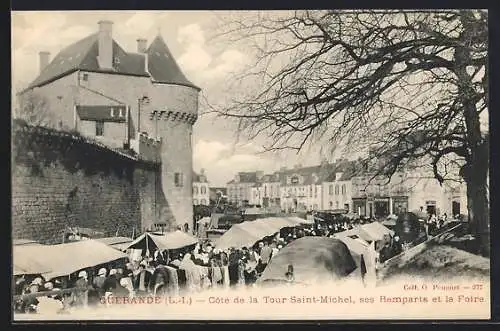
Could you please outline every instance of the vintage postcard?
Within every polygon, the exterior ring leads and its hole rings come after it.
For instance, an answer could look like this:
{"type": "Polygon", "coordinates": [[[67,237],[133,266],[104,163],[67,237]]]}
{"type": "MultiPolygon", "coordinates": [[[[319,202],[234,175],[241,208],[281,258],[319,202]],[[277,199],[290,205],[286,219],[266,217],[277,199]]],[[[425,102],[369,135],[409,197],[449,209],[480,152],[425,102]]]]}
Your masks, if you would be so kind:
{"type": "Polygon", "coordinates": [[[12,321],[85,320],[325,320],[490,319],[490,288],[488,78],[488,10],[434,10],[152,11],[67,11],[12,12],[12,321]]]}

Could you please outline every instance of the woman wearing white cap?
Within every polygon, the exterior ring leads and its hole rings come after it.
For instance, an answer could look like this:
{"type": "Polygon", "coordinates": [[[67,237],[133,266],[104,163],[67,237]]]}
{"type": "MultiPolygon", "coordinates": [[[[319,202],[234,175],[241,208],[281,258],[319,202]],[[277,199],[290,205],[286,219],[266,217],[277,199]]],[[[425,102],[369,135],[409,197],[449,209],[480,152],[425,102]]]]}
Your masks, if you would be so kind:
{"type": "Polygon", "coordinates": [[[78,275],[78,279],[75,284],[77,289],[77,300],[76,304],[79,306],[87,307],[88,303],[88,276],[86,271],[82,270],[83,271],[80,271],[78,275]]]}
{"type": "Polygon", "coordinates": [[[94,288],[96,289],[100,297],[104,296],[104,285],[106,278],[107,272],[106,268],[100,268],[98,272],[98,273],[97,277],[94,278],[93,283],[94,288]]]}

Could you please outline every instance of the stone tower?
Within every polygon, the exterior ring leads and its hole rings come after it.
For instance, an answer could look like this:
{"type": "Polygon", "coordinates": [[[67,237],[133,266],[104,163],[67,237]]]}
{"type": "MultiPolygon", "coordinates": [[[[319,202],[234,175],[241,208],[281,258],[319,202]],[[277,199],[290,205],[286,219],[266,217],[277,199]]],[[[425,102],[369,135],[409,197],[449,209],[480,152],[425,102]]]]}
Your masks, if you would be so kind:
{"type": "Polygon", "coordinates": [[[159,33],[145,52],[148,71],[153,78],[151,88],[148,94],[149,104],[141,108],[140,131],[162,140],[161,149],[161,158],[162,166],[161,185],[177,225],[183,226],[187,223],[191,231],[193,227],[192,176],[192,128],[197,119],[198,109],[198,96],[200,89],[191,83],[183,74],[160,34],[159,33]]]}

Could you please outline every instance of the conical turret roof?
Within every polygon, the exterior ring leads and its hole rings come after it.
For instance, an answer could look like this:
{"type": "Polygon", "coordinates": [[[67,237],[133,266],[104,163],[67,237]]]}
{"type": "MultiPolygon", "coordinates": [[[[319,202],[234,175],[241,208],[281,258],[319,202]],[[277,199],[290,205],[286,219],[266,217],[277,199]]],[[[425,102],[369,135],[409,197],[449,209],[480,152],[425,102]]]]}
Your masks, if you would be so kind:
{"type": "Polygon", "coordinates": [[[148,70],[150,74],[155,82],[188,86],[200,90],[200,88],[196,86],[186,78],[172,55],[161,34],[158,34],[153,41],[147,50],[148,58],[148,70]]]}

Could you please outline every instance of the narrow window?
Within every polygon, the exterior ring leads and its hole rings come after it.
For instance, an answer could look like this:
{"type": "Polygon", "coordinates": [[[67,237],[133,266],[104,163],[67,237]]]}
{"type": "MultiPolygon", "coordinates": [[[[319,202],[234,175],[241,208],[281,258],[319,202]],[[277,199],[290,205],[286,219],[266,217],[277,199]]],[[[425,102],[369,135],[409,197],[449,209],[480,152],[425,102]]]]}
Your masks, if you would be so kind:
{"type": "Polygon", "coordinates": [[[103,136],[104,134],[104,122],[102,121],[96,121],[96,136],[103,136]]]}
{"type": "Polygon", "coordinates": [[[183,178],[182,173],[175,173],[174,178],[175,186],[178,187],[182,187],[183,185],[183,178]]]}

